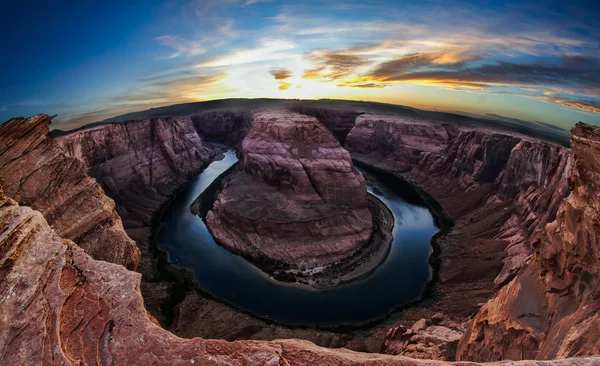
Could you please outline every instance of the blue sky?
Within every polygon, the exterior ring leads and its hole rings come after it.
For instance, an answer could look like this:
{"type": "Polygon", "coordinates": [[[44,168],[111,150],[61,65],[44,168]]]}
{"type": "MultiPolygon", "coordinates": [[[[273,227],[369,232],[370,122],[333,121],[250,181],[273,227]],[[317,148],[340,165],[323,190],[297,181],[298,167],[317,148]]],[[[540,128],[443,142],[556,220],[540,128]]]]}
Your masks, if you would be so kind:
{"type": "Polygon", "coordinates": [[[189,1],[76,1],[38,2],[25,0],[1,6],[0,17],[3,56],[0,71],[0,120],[41,113],[58,114],[53,125],[58,128],[69,128],[128,112],[177,103],[234,97],[315,98],[361,99],[399,104],[429,109],[459,111],[482,114],[490,113],[570,127],[579,120],[600,125],[600,3],[592,1],[361,1],[206,0],[189,1]]]}

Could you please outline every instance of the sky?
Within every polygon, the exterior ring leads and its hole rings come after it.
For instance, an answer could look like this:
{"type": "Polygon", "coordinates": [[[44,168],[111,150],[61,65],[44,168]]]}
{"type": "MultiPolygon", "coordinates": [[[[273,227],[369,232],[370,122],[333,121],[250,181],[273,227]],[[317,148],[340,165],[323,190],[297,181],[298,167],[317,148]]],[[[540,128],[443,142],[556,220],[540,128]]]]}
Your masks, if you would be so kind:
{"type": "Polygon", "coordinates": [[[567,128],[579,121],[600,125],[600,1],[426,1],[373,0],[369,1],[199,0],[94,1],[90,0],[33,1],[23,0],[0,4],[0,122],[16,116],[29,116],[41,113],[57,114],[52,127],[65,129],[130,112],[179,103],[227,98],[329,98],[373,101],[405,105],[425,109],[499,115],[531,121],[540,121],[567,128]]]}

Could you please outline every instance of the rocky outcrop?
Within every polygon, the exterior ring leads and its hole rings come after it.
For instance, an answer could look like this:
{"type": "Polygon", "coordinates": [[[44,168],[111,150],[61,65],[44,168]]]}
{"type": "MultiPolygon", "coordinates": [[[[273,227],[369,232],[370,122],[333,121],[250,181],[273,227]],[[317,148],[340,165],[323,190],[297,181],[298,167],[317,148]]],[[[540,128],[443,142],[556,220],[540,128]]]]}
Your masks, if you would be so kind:
{"type": "Polygon", "coordinates": [[[383,352],[387,354],[401,354],[413,358],[439,360],[454,360],[458,343],[464,332],[463,326],[457,323],[447,320],[442,313],[437,313],[430,319],[421,319],[414,323],[412,327],[408,329],[402,326],[392,328],[388,331],[383,346],[383,352]]]}
{"type": "Polygon", "coordinates": [[[356,118],[363,113],[350,110],[331,109],[304,107],[297,107],[295,108],[290,108],[290,111],[297,113],[314,117],[329,130],[338,140],[343,147],[347,136],[355,125],[356,118]]]}
{"type": "Polygon", "coordinates": [[[365,180],[353,166],[349,153],[340,147],[329,131],[311,117],[281,112],[254,114],[251,131],[243,141],[239,166],[236,172],[228,178],[207,217],[208,227],[221,245],[256,262],[275,262],[291,268],[309,270],[334,263],[351,256],[369,241],[373,224],[367,201],[365,180]]]}
{"type": "Polygon", "coordinates": [[[567,179],[571,172],[572,162],[569,149],[523,136],[488,130],[477,130],[418,119],[371,115],[360,115],[347,139],[346,147],[357,160],[379,167],[412,182],[438,202],[455,221],[453,229],[438,240],[442,250],[442,263],[439,271],[441,292],[445,295],[431,310],[447,313],[458,319],[470,315],[489,299],[496,289],[509,281],[523,265],[531,254],[536,232],[552,219],[559,202],[568,192],[567,179]]]}
{"type": "Polygon", "coordinates": [[[40,211],[59,235],[73,240],[94,258],[124,265],[130,269],[135,269],[141,256],[134,241],[125,234],[121,220],[115,209],[115,203],[105,195],[100,185],[86,175],[86,166],[84,162],[66,155],[60,147],[49,137],[48,128],[52,118],[43,114],[28,119],[15,118],[0,125],[0,177],[6,193],[21,203],[40,211]]]}
{"type": "MultiPolygon", "coordinates": [[[[405,357],[358,353],[342,349],[336,350],[324,349],[306,341],[292,340],[271,342],[249,341],[229,342],[217,340],[181,339],[159,327],[145,311],[139,289],[140,275],[112,263],[93,260],[73,242],[57,236],[40,213],[29,208],[19,206],[11,199],[3,195],[0,188],[0,297],[2,305],[0,309],[0,363],[8,365],[28,364],[69,365],[79,364],[126,365],[134,364],[155,365],[191,364],[208,365],[390,365],[414,366],[431,365],[429,361],[416,360],[405,357]]],[[[571,359],[551,362],[525,362],[518,365],[594,365],[599,359],[571,359]]]]}
{"type": "Polygon", "coordinates": [[[574,170],[570,180],[571,192],[561,203],[554,221],[546,226],[542,233],[536,237],[533,256],[522,271],[477,313],[459,347],[459,358],[473,360],[520,359],[545,359],[594,355],[600,353],[600,318],[598,314],[600,307],[599,257],[600,229],[600,201],[598,193],[600,189],[600,129],[579,123],[572,130],[572,150],[574,158],[574,170]]]}
{"type": "Polygon", "coordinates": [[[251,126],[252,116],[252,112],[230,110],[232,111],[224,111],[206,112],[201,114],[189,116],[190,117],[197,132],[206,139],[217,141],[230,146],[240,147],[242,141],[249,131],[251,126]]]}
{"type": "Polygon", "coordinates": [[[153,213],[160,207],[170,194],[199,172],[210,161],[214,154],[213,148],[205,144],[194,128],[190,118],[180,117],[178,118],[158,118],[147,120],[106,124],[82,130],[56,138],[56,142],[63,148],[68,155],[78,158],[85,162],[89,168],[89,174],[100,182],[105,190],[116,202],[124,219],[138,222],[142,224],[149,224],[153,213]]]}
{"type": "Polygon", "coordinates": [[[174,290],[171,282],[165,280],[157,268],[167,264],[158,261],[166,261],[150,244],[152,217],[175,192],[197,174],[218,154],[219,150],[208,145],[197,133],[190,118],[184,117],[176,118],[155,118],[147,120],[105,124],[83,129],[57,137],[56,141],[68,155],[80,159],[88,168],[88,174],[95,178],[102,186],[107,194],[114,199],[128,235],[135,239],[142,255],[138,270],[143,276],[142,289],[148,310],[164,324],[166,320],[162,310],[174,290]]]}

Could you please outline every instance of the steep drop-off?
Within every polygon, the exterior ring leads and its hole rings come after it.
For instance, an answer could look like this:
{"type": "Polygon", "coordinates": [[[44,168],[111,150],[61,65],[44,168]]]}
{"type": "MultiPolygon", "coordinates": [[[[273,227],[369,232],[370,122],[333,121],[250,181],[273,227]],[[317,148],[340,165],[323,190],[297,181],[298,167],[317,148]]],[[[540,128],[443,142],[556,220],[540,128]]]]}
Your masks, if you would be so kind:
{"type": "Polygon", "coordinates": [[[143,275],[142,292],[145,297],[147,308],[164,324],[163,308],[165,303],[174,292],[173,284],[165,280],[159,272],[160,259],[150,246],[152,217],[178,188],[184,185],[197,174],[218,154],[219,150],[208,145],[197,133],[190,118],[178,117],[176,118],[156,118],[147,120],[105,124],[77,131],[56,138],[57,143],[71,156],[82,160],[88,168],[88,173],[100,183],[108,195],[115,200],[126,230],[129,236],[135,239],[142,255],[138,271],[143,275]]]}
{"type": "Polygon", "coordinates": [[[442,264],[439,271],[441,300],[432,306],[429,312],[441,311],[458,320],[473,313],[494,293],[495,289],[510,280],[531,254],[532,233],[551,220],[560,200],[568,193],[567,179],[571,172],[572,162],[569,149],[523,136],[490,130],[474,130],[418,119],[371,115],[361,115],[347,138],[346,148],[353,153],[354,158],[393,173],[411,182],[436,200],[455,221],[453,229],[440,239],[442,264]]]}
{"type": "Polygon", "coordinates": [[[74,241],[94,258],[124,265],[130,269],[135,269],[140,259],[140,254],[134,241],[125,234],[121,220],[115,209],[115,203],[105,195],[101,187],[86,174],[86,166],[82,161],[66,156],[59,146],[49,137],[48,127],[52,118],[44,114],[27,119],[21,118],[11,119],[0,126],[0,181],[7,193],[21,204],[40,211],[58,234],[74,241]]]}
{"type": "Polygon", "coordinates": [[[574,157],[574,170],[570,180],[571,194],[560,203],[556,217],[535,239],[533,256],[520,273],[477,313],[459,348],[459,358],[473,360],[522,359],[544,359],[593,355],[600,353],[600,272],[599,243],[600,239],[600,129],[578,123],[572,131],[572,149],[574,157]]]}
{"type": "Polygon", "coordinates": [[[227,179],[207,217],[207,224],[215,238],[227,249],[259,263],[276,263],[291,269],[312,270],[349,258],[370,240],[373,224],[368,205],[365,180],[352,164],[350,154],[341,147],[328,130],[312,117],[282,112],[267,112],[254,115],[251,129],[242,143],[240,162],[237,171],[227,179]]]}
{"type": "MultiPolygon", "coordinates": [[[[146,313],[139,290],[140,275],[115,264],[93,260],[74,243],[57,236],[40,213],[27,207],[20,207],[16,202],[5,196],[0,187],[0,296],[2,303],[0,310],[0,363],[8,365],[30,364],[39,365],[194,365],[395,365],[408,366],[431,365],[428,361],[415,360],[406,357],[366,354],[343,350],[324,349],[306,341],[288,340],[272,342],[250,341],[227,342],[219,340],[181,339],[158,326],[146,313]]],[[[524,362],[517,365],[595,365],[599,359],[590,358],[545,362],[524,362]]]]}

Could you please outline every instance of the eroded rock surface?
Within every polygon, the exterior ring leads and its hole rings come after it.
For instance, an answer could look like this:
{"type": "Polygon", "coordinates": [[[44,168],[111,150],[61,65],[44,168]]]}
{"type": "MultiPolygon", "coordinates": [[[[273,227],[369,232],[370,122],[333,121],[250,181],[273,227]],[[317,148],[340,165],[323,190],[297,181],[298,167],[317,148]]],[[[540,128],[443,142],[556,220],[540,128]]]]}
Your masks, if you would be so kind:
{"type": "Polygon", "coordinates": [[[364,114],[358,117],[355,126],[347,138],[346,147],[356,159],[381,168],[414,183],[440,203],[445,212],[455,219],[453,229],[438,241],[442,251],[442,262],[439,274],[442,299],[423,315],[430,316],[439,310],[459,321],[473,313],[490,298],[496,289],[509,281],[523,265],[531,254],[536,232],[553,218],[559,202],[569,191],[567,180],[573,167],[569,149],[523,136],[488,130],[477,130],[418,119],[364,114]]]}
{"type": "Polygon", "coordinates": [[[144,277],[142,287],[148,309],[164,324],[163,308],[174,290],[172,283],[166,281],[157,268],[166,264],[158,264],[159,258],[157,252],[150,247],[151,225],[153,216],[171,196],[175,192],[203,169],[221,151],[205,143],[204,139],[198,135],[190,118],[184,117],[175,118],[156,118],[147,120],[105,124],[84,129],[58,137],[56,141],[68,155],[80,159],[89,168],[88,173],[100,183],[106,192],[117,204],[119,214],[123,218],[124,226],[129,236],[135,239],[142,255],[138,270],[144,277]]]}
{"type": "Polygon", "coordinates": [[[570,180],[571,192],[568,197],[561,201],[556,217],[535,239],[533,256],[522,271],[477,313],[459,348],[459,358],[474,360],[521,359],[544,359],[596,355],[600,352],[600,290],[600,259],[599,255],[600,229],[600,129],[579,123],[572,130],[572,149],[574,157],[574,169],[570,180]]]}
{"type": "MultiPolygon", "coordinates": [[[[217,340],[181,339],[161,328],[151,319],[145,310],[139,288],[140,275],[127,270],[122,266],[92,259],[72,241],[63,239],[56,235],[40,213],[29,208],[18,206],[16,202],[5,196],[0,189],[0,297],[2,304],[0,308],[0,363],[8,365],[32,364],[57,365],[188,365],[397,365],[409,366],[432,365],[430,361],[416,360],[400,356],[365,354],[342,349],[336,350],[324,349],[306,341],[290,340],[272,342],[254,341],[229,342],[217,340]]],[[[524,362],[519,365],[595,365],[599,360],[591,358],[546,362],[524,362]]]]}
{"type": "Polygon", "coordinates": [[[228,178],[207,217],[208,227],[221,245],[256,262],[272,262],[303,270],[307,270],[331,264],[350,257],[369,241],[372,229],[372,218],[368,207],[365,181],[361,174],[353,167],[350,154],[342,148],[328,130],[312,117],[282,112],[254,114],[251,130],[243,141],[239,166],[236,172],[228,178]]]}
{"type": "Polygon", "coordinates": [[[20,118],[11,119],[0,126],[0,179],[6,192],[20,203],[40,211],[59,235],[77,242],[82,248],[94,258],[124,265],[130,269],[135,269],[140,259],[140,254],[134,241],[125,234],[121,219],[115,210],[115,203],[105,195],[101,187],[86,174],[86,165],[80,160],[67,156],[63,151],[49,136],[48,127],[52,118],[43,114],[28,119],[20,118]]]}

